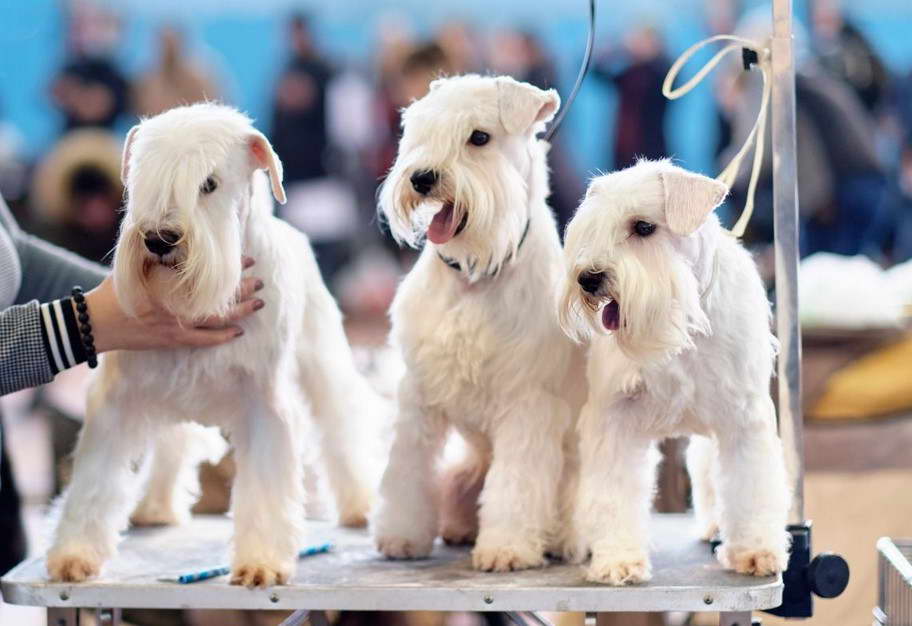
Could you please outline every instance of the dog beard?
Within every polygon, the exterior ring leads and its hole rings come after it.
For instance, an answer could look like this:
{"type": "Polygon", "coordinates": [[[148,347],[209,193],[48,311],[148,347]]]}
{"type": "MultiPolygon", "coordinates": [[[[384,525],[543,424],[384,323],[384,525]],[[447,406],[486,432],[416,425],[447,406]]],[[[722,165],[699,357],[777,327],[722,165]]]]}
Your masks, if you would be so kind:
{"type": "Polygon", "coordinates": [[[611,333],[617,345],[627,358],[642,365],[661,363],[693,345],[693,335],[710,335],[711,328],[701,304],[698,283],[688,263],[659,252],[650,254],[645,261],[633,258],[612,263],[576,264],[565,278],[560,310],[560,324],[567,334],[578,341],[587,339],[594,333],[611,333]],[[586,294],[578,285],[577,278],[584,271],[596,273],[602,272],[609,276],[608,285],[595,295],[586,294]]]}
{"type": "Polygon", "coordinates": [[[514,167],[487,168],[481,163],[470,162],[452,170],[441,170],[438,184],[430,197],[415,193],[406,174],[412,168],[396,165],[381,189],[380,207],[397,242],[419,249],[430,232],[432,241],[436,240],[441,254],[458,262],[467,273],[470,281],[497,273],[504,263],[514,258],[528,219],[528,191],[526,183],[514,167]]]}
{"type": "Polygon", "coordinates": [[[182,229],[184,233],[176,248],[174,261],[164,264],[146,252],[141,231],[134,225],[127,223],[121,233],[115,255],[113,277],[118,300],[124,311],[131,316],[139,316],[142,301],[151,301],[183,320],[198,321],[207,317],[225,314],[234,302],[241,277],[241,246],[239,226],[235,217],[203,228],[182,229]]]}

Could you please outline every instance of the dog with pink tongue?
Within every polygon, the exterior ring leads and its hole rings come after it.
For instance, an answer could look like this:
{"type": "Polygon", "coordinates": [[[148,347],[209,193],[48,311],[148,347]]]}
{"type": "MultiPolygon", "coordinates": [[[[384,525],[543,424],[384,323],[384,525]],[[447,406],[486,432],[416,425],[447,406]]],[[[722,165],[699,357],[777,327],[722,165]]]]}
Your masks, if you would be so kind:
{"type": "MultiPolygon", "coordinates": [[[[379,504],[372,520],[376,546],[388,558],[420,558],[429,555],[437,535],[440,501],[438,471],[440,452],[452,428],[468,442],[469,461],[485,485],[480,493],[473,564],[479,570],[508,571],[545,565],[546,553],[561,551],[561,531],[574,488],[576,460],[574,426],[586,394],[583,352],[560,330],[555,291],[563,272],[561,248],[555,222],[545,199],[548,195],[547,142],[536,138],[560,106],[559,95],[510,78],[469,75],[433,81],[428,94],[405,109],[398,157],[382,187],[379,199],[381,212],[398,242],[424,249],[399,288],[391,310],[393,340],[407,368],[398,391],[399,412],[390,460],[382,481],[379,504]]],[[[444,539],[473,538],[471,530],[452,538],[444,528],[444,539]]]]}

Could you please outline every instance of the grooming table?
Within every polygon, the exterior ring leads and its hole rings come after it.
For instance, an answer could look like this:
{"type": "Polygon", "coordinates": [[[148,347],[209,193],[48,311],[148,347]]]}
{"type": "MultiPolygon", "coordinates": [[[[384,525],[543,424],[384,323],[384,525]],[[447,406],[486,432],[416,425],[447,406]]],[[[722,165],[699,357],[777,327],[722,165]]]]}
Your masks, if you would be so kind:
{"type": "Polygon", "coordinates": [[[106,564],[102,578],[81,584],[48,583],[44,558],[34,558],[23,562],[2,579],[3,598],[7,603],[48,607],[48,625],[76,626],[77,608],[110,610],[113,623],[122,608],[310,609],[317,610],[562,611],[612,612],[623,611],[720,611],[722,623],[750,626],[750,612],[780,605],[783,585],[778,577],[754,578],[723,571],[706,545],[695,538],[692,518],[685,515],[656,515],[653,520],[653,580],[648,584],[617,589],[585,582],[581,566],[558,564],[541,569],[499,574],[471,570],[469,549],[436,544],[431,559],[411,561],[389,561],[378,555],[366,530],[341,529],[324,522],[306,522],[307,544],[334,542],[332,552],[301,559],[292,583],[261,590],[228,585],[228,576],[187,585],[159,582],[159,578],[208,569],[228,562],[228,546],[232,530],[231,520],[222,516],[197,516],[187,526],[132,529],[121,543],[118,555],[106,564]]]}

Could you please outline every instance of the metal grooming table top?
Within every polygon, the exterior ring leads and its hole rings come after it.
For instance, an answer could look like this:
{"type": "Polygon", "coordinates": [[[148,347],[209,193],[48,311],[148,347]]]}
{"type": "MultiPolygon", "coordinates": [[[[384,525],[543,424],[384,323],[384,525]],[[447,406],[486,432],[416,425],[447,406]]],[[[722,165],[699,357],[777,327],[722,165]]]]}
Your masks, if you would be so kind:
{"type": "Polygon", "coordinates": [[[469,548],[453,548],[437,543],[429,560],[389,562],[376,554],[367,531],[341,529],[325,522],[307,522],[308,543],[335,542],[331,553],[301,559],[292,584],[265,589],[249,589],[228,584],[228,576],[187,585],[159,582],[157,578],[213,568],[225,563],[233,524],[223,516],[198,516],[187,526],[134,529],[123,539],[117,556],[108,562],[100,579],[80,584],[48,583],[43,557],[24,561],[1,580],[4,601],[14,604],[59,607],[395,610],[495,611],[665,611],[669,610],[750,611],[779,606],[783,587],[779,577],[755,578],[722,571],[707,545],[694,538],[692,518],[684,515],[656,515],[653,520],[653,580],[647,585],[615,588],[585,582],[580,566],[557,564],[542,569],[502,574],[481,573],[470,569],[469,548]]]}

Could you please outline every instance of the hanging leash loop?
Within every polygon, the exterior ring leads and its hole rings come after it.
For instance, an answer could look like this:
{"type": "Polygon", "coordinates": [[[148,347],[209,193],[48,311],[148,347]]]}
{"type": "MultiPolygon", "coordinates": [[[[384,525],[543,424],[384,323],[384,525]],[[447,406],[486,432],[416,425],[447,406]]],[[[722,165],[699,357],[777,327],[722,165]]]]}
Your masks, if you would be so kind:
{"type": "Polygon", "coordinates": [[[761,102],[757,118],[743,145],[716,179],[731,188],[736,179],[743,161],[750,149],[754,146],[754,156],[745,205],[740,216],[731,230],[732,235],[739,238],[743,235],[753,212],[755,193],[763,160],[769,104],[771,93],[771,60],[770,50],[751,40],[731,35],[716,35],[696,43],[682,53],[671,66],[663,82],[662,91],[663,95],[670,100],[675,100],[687,94],[695,87],[731,52],[740,50],[745,71],[755,64],[760,69],[763,81],[761,102]],[[681,86],[673,89],[674,82],[684,65],[700,50],[708,45],[720,41],[731,42],[716,53],[697,73],[681,86]]]}
{"type": "Polygon", "coordinates": [[[550,142],[562,123],[567,113],[573,104],[591,65],[591,60],[594,46],[596,11],[596,0],[589,0],[589,18],[587,42],[582,62],[574,85],[566,101],[554,120],[544,135],[544,141],[550,142]]]}

